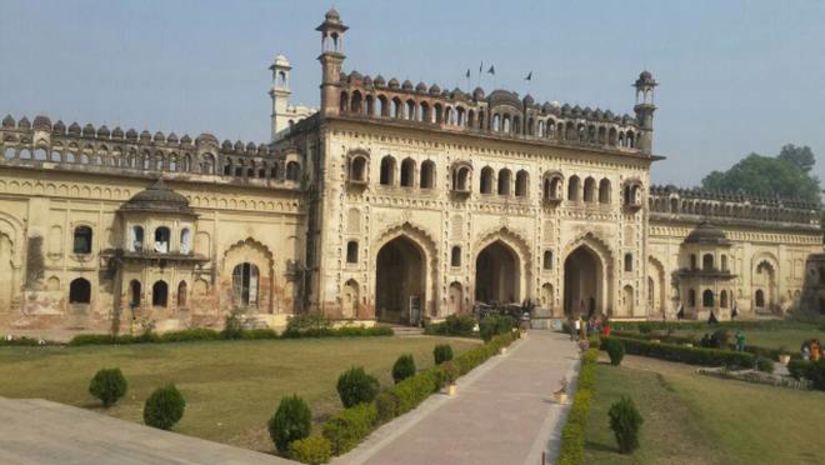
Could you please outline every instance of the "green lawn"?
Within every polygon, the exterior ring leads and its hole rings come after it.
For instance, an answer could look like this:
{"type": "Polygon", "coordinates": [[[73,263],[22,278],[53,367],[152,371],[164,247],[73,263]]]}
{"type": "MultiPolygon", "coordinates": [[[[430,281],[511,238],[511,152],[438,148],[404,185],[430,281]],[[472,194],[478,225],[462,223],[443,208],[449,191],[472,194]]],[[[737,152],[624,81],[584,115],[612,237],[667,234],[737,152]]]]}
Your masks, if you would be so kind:
{"type": "MultiPolygon", "coordinates": [[[[804,341],[813,338],[818,338],[822,341],[825,341],[825,331],[822,331],[819,326],[811,325],[808,327],[799,327],[799,325],[795,325],[787,328],[777,329],[743,329],[747,344],[777,349],[783,346],[789,351],[793,353],[798,352],[801,346],[804,341]]],[[[711,328],[706,331],[692,330],[687,330],[677,331],[675,334],[695,336],[699,340],[706,333],[712,333],[716,328],[711,328]]],[[[730,331],[732,335],[736,333],[736,328],[731,328],[730,331]]]]}
{"type": "MultiPolygon", "coordinates": [[[[175,428],[177,432],[248,448],[269,451],[273,448],[265,426],[283,396],[298,393],[310,403],[317,424],[330,414],[342,408],[335,387],[338,375],[353,365],[360,365],[386,385],[392,384],[390,370],[397,357],[405,352],[413,354],[419,369],[432,365],[432,351],[435,345],[444,342],[445,338],[423,337],[366,337],[283,340],[197,342],[174,344],[150,344],[118,346],[50,347],[0,347],[0,396],[15,398],[43,398],[73,405],[94,408],[98,405],[88,392],[89,380],[99,368],[120,366],[129,383],[127,397],[107,412],[113,416],[142,423],[142,406],[151,391],[162,384],[174,382],[185,396],[188,405],[183,420],[175,428]]],[[[449,341],[458,354],[480,343],[470,340],[453,339],[449,341]]]]}
{"type": "Polygon", "coordinates": [[[825,450],[822,446],[822,427],[825,422],[825,392],[801,391],[712,378],[696,374],[693,367],[650,359],[628,356],[619,368],[603,364],[598,367],[595,399],[588,419],[586,454],[586,464],[603,464],[814,464],[825,463],[825,450]],[[607,409],[622,393],[633,398],[645,420],[642,430],[641,447],[633,456],[621,456],[608,425],[607,409]]]}

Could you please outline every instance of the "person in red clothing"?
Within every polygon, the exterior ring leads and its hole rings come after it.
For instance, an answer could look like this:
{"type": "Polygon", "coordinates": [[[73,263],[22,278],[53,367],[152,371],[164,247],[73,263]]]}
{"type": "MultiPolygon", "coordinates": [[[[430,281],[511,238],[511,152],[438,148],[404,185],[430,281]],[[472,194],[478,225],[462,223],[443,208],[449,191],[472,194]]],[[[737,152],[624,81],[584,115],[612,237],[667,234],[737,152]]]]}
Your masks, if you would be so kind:
{"type": "Polygon", "coordinates": [[[611,327],[610,323],[606,318],[602,325],[602,336],[609,337],[611,334],[611,327]]]}

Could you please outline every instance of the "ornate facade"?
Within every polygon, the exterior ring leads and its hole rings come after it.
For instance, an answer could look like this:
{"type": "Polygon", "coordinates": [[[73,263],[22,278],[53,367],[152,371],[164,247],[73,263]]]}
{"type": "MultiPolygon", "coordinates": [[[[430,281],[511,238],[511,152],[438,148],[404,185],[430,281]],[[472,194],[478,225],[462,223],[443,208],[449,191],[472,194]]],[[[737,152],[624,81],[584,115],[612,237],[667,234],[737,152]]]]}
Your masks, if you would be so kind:
{"type": "Polygon", "coordinates": [[[790,310],[800,303],[807,257],[822,250],[817,205],[651,186],[650,167],[659,157],[653,153],[654,78],[646,71],[637,78],[634,115],[545,103],[504,90],[467,92],[344,72],[343,38],[348,29],[333,9],[318,28],[322,36],[320,109],[288,106],[290,64],[280,55],[272,66],[272,135],[269,144],[219,142],[210,134],[191,137],[53,122],[45,117],[3,120],[0,134],[0,316],[10,327],[117,328],[133,318],[154,320],[163,328],[221,324],[229,310],[241,310],[251,324],[281,327],[291,313],[318,310],[334,318],[409,323],[470,311],[476,303],[535,303],[541,316],[563,317],[566,313],[605,313],[617,318],[731,317],[732,312],[745,317],[790,310]]]}

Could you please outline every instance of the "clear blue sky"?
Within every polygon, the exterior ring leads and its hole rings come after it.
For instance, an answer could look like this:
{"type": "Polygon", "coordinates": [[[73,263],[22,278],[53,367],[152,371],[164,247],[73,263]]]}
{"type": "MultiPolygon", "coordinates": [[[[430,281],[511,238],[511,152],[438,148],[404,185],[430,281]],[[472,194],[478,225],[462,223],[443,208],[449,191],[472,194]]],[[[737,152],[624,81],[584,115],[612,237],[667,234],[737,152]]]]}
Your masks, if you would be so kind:
{"type": "MultiPolygon", "coordinates": [[[[630,84],[644,67],[650,69],[658,80],[655,149],[669,159],[654,165],[654,182],[691,186],[712,169],[724,169],[751,151],[774,155],[785,142],[811,146],[818,155],[817,175],[825,179],[825,134],[822,113],[825,108],[825,2],[816,0],[760,1],[615,1],[483,0],[446,2],[442,0],[394,1],[339,0],[334,3],[348,26],[345,69],[466,89],[466,68],[476,73],[480,62],[496,65],[496,81],[486,77],[481,84],[489,92],[494,85],[523,93],[528,90],[522,77],[533,70],[530,92],[538,101],[557,101],[632,113],[633,93],[630,84]]],[[[54,119],[182,133],[212,132],[220,139],[266,142],[269,135],[269,65],[277,52],[286,54],[293,65],[294,101],[317,104],[320,75],[317,26],[332,2],[309,0],[53,0],[0,0],[0,113],[19,116],[46,113],[54,119]]]]}

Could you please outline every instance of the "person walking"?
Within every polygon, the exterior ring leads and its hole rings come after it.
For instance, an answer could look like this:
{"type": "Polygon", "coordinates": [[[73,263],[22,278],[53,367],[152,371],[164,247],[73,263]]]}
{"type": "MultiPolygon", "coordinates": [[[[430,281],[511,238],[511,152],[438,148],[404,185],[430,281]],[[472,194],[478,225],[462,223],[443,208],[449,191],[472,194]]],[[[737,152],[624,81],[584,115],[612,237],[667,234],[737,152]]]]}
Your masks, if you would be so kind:
{"type": "MultiPolygon", "coordinates": [[[[580,337],[581,327],[582,329],[581,318],[577,317],[574,322],[573,329],[576,336],[575,338],[577,339],[580,337]]],[[[573,338],[572,334],[570,338],[573,338]]]]}

